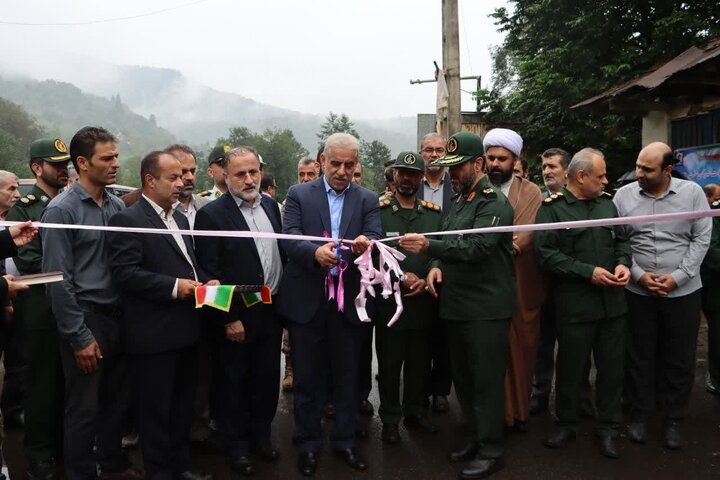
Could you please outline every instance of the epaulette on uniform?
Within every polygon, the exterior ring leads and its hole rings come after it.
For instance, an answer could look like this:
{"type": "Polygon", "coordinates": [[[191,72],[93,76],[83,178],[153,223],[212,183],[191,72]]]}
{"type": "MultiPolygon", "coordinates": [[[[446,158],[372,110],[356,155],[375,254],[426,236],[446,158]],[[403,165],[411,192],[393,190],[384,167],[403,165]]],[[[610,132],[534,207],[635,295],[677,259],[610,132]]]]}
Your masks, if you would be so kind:
{"type": "Polygon", "coordinates": [[[438,205],[424,200],[420,200],[420,206],[426,209],[438,212],[441,212],[441,207],[438,205]]]}
{"type": "Polygon", "coordinates": [[[490,187],[487,187],[482,190],[482,194],[486,196],[487,197],[491,197],[495,196],[496,197],[497,195],[494,189],[490,187]]]}
{"type": "Polygon", "coordinates": [[[612,199],[613,197],[614,196],[610,193],[606,191],[603,191],[601,195],[601,197],[603,197],[607,199],[612,199]]]}
{"type": "Polygon", "coordinates": [[[720,200],[715,200],[715,201],[711,203],[711,209],[716,209],[720,208],[720,200]]]}
{"type": "Polygon", "coordinates": [[[559,198],[563,197],[563,193],[562,192],[558,192],[552,194],[546,198],[543,202],[543,204],[550,204],[557,200],[559,198]]]}
{"type": "Polygon", "coordinates": [[[211,192],[208,190],[200,192],[197,195],[201,197],[205,197],[209,196],[211,192]]]}
{"type": "Polygon", "coordinates": [[[379,204],[380,208],[384,208],[390,205],[391,205],[391,201],[389,198],[385,197],[380,197],[379,202],[379,204]]]}
{"type": "Polygon", "coordinates": [[[20,202],[22,206],[29,206],[35,203],[39,200],[35,195],[31,194],[27,194],[27,195],[20,198],[19,201],[20,202]]]}

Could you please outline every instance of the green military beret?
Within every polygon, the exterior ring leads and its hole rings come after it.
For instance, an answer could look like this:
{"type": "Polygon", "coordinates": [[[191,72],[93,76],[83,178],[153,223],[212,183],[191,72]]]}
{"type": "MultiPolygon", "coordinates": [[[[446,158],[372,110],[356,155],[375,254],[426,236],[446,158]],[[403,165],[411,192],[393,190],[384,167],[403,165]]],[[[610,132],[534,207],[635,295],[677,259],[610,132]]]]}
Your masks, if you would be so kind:
{"type": "Polygon", "coordinates": [[[218,163],[222,161],[226,152],[230,151],[231,147],[227,145],[218,145],[211,151],[208,157],[208,165],[212,165],[214,163],[218,163]]]}
{"type": "Polygon", "coordinates": [[[405,151],[407,152],[401,152],[396,159],[393,164],[393,168],[399,168],[410,169],[422,172],[426,171],[425,170],[425,164],[423,158],[417,153],[411,152],[405,151]]]}
{"type": "Polygon", "coordinates": [[[61,139],[40,139],[33,142],[30,146],[30,159],[41,159],[50,162],[64,162],[69,160],[70,158],[67,147],[61,139]]]}
{"type": "Polygon", "coordinates": [[[446,154],[442,157],[432,162],[430,166],[447,167],[458,165],[483,155],[484,151],[483,142],[481,138],[477,135],[467,131],[460,131],[451,136],[446,145],[446,154]]]}

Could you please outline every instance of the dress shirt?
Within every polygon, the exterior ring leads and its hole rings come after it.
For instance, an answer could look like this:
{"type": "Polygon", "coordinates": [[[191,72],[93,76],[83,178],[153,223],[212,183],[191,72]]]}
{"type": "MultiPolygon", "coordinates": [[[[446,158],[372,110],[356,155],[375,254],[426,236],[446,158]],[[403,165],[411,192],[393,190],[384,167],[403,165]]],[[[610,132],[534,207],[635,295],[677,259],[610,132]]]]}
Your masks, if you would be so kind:
{"type": "Polygon", "coordinates": [[[509,192],[514,178],[513,174],[510,179],[500,185],[500,189],[505,196],[507,197],[509,196],[509,192]]]}
{"type": "MultiPolygon", "coordinates": [[[[173,217],[173,213],[177,207],[178,203],[167,212],[148,197],[142,193],[142,196],[151,206],[165,224],[168,230],[176,230],[180,229],[173,217]]],[[[181,251],[193,270],[194,280],[198,280],[197,272],[189,255],[182,235],[178,233],[173,233],[172,236],[181,251]]],[[[176,279],[171,295],[171,299],[177,299],[177,294],[179,279],[176,279]]]]}
{"type": "MultiPolygon", "coordinates": [[[[333,238],[339,238],[340,234],[340,228],[342,217],[342,213],[344,205],[345,194],[350,187],[349,184],[341,193],[337,193],[329,184],[325,176],[323,174],[323,179],[330,211],[331,231],[330,233],[333,238]]],[[[330,270],[332,276],[338,276],[339,272],[336,266],[330,270]]]]}
{"type": "MultiPolygon", "coordinates": [[[[263,269],[265,284],[269,286],[274,295],[277,291],[283,271],[282,262],[277,241],[275,238],[269,239],[255,237],[254,240],[258,254],[260,258],[263,269]]],[[[250,231],[271,233],[275,233],[273,226],[265,211],[261,205],[262,201],[261,194],[258,195],[252,205],[237,196],[232,195],[247,224],[250,231]]]]}
{"type": "Polygon", "coordinates": [[[444,186],[445,175],[444,173],[441,179],[436,188],[432,187],[429,183],[426,178],[423,178],[422,186],[423,188],[423,200],[439,205],[441,209],[443,208],[444,186]]]}
{"type": "Polygon", "coordinates": [[[194,223],[197,210],[195,203],[194,195],[191,195],[189,204],[187,208],[180,202],[177,203],[175,208],[187,218],[190,228],[193,229],[194,227],[194,223]]]}
{"type": "MultiPolygon", "coordinates": [[[[75,351],[85,348],[94,340],[93,334],[85,324],[84,312],[78,302],[86,302],[106,306],[111,306],[119,302],[119,295],[112,281],[110,268],[107,262],[104,232],[91,230],[49,229],[41,229],[40,233],[43,247],[42,272],[59,271],[64,272],[64,281],[48,284],[47,289],[58,326],[59,331],[75,351]]],[[[42,222],[51,223],[106,226],[113,215],[123,209],[124,205],[119,198],[106,192],[103,193],[103,205],[99,206],[79,182],[75,182],[72,187],[56,197],[49,203],[42,216],[42,222]]]]}
{"type": "MultiPolygon", "coordinates": [[[[631,270],[631,281],[627,287],[631,292],[641,295],[649,295],[648,291],[637,282],[646,271],[661,274],[671,274],[678,287],[669,293],[667,297],[678,297],[690,294],[703,286],[699,274],[700,266],[708,248],[712,229],[712,218],[706,217],[701,219],[629,225],[622,226],[630,239],[633,260],[631,270]]],[[[693,182],[672,177],[668,189],[656,198],[641,189],[638,183],[634,182],[619,189],[614,198],[614,202],[621,217],[684,212],[689,211],[710,210],[702,188],[693,182]]]]}

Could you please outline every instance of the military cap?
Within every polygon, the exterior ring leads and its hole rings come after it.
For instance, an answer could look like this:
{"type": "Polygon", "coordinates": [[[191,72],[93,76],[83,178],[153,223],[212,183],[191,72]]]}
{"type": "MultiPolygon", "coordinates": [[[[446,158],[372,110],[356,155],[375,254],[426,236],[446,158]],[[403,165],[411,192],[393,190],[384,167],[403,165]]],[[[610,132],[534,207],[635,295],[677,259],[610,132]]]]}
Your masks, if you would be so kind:
{"type": "Polygon", "coordinates": [[[61,139],[40,139],[33,142],[30,146],[30,159],[41,159],[50,162],[64,162],[69,160],[70,158],[67,147],[61,139]]]}
{"type": "Polygon", "coordinates": [[[484,155],[483,140],[477,135],[467,131],[461,131],[452,135],[446,143],[446,154],[442,157],[432,162],[429,166],[449,167],[461,164],[472,159],[484,155]]]}
{"type": "Polygon", "coordinates": [[[218,145],[211,151],[208,157],[208,165],[212,165],[214,163],[218,163],[222,161],[226,152],[230,151],[231,147],[227,145],[218,145]]]}
{"type": "Polygon", "coordinates": [[[393,168],[399,168],[410,169],[422,172],[426,171],[425,170],[425,166],[423,158],[419,154],[412,152],[407,151],[405,152],[401,152],[393,163],[393,168]]]}

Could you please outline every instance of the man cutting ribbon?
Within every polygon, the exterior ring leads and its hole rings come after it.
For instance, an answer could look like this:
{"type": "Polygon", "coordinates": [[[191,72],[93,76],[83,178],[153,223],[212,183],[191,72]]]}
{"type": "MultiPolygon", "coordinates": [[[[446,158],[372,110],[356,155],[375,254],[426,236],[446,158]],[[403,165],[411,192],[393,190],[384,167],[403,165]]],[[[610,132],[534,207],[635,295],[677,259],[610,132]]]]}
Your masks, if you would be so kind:
{"type": "Polygon", "coordinates": [[[328,368],[333,382],[333,400],[336,410],[331,439],[333,449],[352,468],[364,470],[367,464],[356,448],[355,429],[355,413],[357,405],[357,389],[358,341],[362,326],[353,303],[359,291],[360,274],[350,255],[361,255],[374,239],[379,239],[382,235],[377,197],[373,192],[351,183],[352,174],[358,161],[359,142],[353,135],[338,133],[329,136],[319,160],[324,172],[320,179],[291,187],[286,198],[283,233],[318,236],[327,231],[333,239],[354,239],[349,250],[336,251],[336,244],[330,241],[322,245],[309,241],[283,241],[288,260],[280,289],[285,293],[278,301],[278,311],[288,319],[294,370],[294,412],[299,450],[298,467],[303,476],[315,473],[321,442],[320,420],[325,399],[328,368]],[[343,272],[342,291],[338,265],[342,260],[347,266],[343,272]],[[329,285],[336,289],[335,298],[328,299],[329,285]]]}

